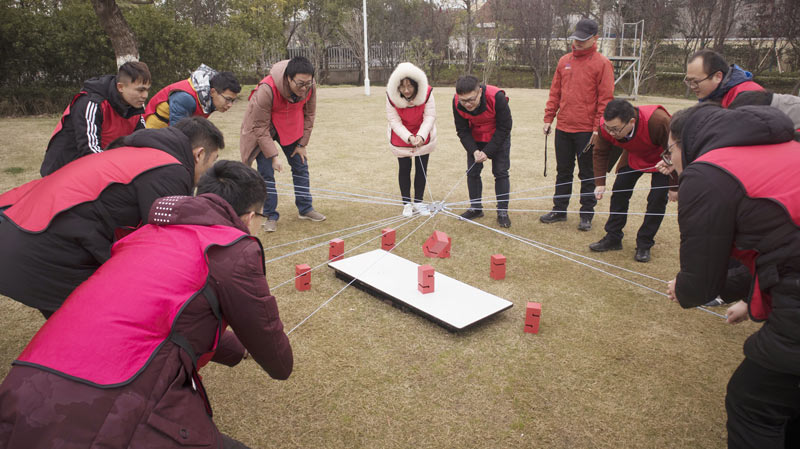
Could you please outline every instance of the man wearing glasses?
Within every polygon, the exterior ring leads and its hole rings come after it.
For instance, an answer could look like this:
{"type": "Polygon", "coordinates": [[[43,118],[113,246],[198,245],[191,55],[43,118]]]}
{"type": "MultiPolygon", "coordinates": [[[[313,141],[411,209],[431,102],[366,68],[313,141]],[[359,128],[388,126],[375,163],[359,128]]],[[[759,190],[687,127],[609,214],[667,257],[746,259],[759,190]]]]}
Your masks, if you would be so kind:
{"type": "Polygon", "coordinates": [[[276,232],[279,215],[276,209],[278,201],[275,185],[274,172],[283,170],[274,140],[278,142],[289,163],[292,173],[296,205],[299,212],[299,218],[316,222],[326,220],[325,215],[313,210],[306,150],[314,124],[316,103],[316,91],[314,83],[314,67],[307,58],[299,56],[275,63],[268,74],[250,95],[248,107],[242,123],[240,139],[240,151],[242,162],[250,166],[255,159],[259,172],[266,182],[268,195],[263,208],[263,215],[268,218],[261,227],[266,232],[276,232]]]}
{"type": "Polygon", "coordinates": [[[510,157],[510,134],[512,126],[512,119],[507,98],[504,91],[492,85],[481,85],[475,76],[462,76],[456,82],[456,93],[453,105],[453,112],[457,134],[467,154],[467,182],[470,201],[470,208],[460,216],[465,219],[472,220],[483,216],[482,198],[482,182],[480,176],[484,162],[488,159],[492,159],[492,170],[495,180],[495,190],[497,201],[497,220],[500,227],[509,228],[511,224],[507,211],[510,187],[509,177],[510,157]]]}
{"type": "Polygon", "coordinates": [[[606,169],[609,164],[609,154],[614,146],[623,148],[627,157],[622,158],[619,163],[610,201],[610,215],[605,225],[606,235],[599,241],[589,245],[590,250],[600,252],[622,249],[623,229],[627,221],[627,215],[630,199],[637,182],[644,173],[651,173],[651,189],[647,199],[647,209],[636,239],[636,248],[634,259],[639,262],[648,262],[650,258],[650,250],[654,243],[654,237],[662,222],[668,198],[667,188],[670,184],[670,177],[657,171],[656,164],[660,161],[668,145],[670,115],[661,105],[647,105],[636,108],[626,100],[616,99],[607,104],[599,130],[599,137],[594,149],[593,162],[596,187],[594,191],[597,200],[601,200],[606,190],[605,181],[606,169]]]}
{"type": "Polygon", "coordinates": [[[146,107],[144,116],[147,128],[161,128],[174,125],[184,118],[194,116],[201,116],[207,119],[213,111],[226,112],[233,104],[242,88],[232,72],[218,72],[202,63],[199,68],[187,79],[168,85],[151,98],[146,107]]]}
{"type": "Polygon", "coordinates": [[[612,65],[608,59],[597,51],[598,27],[596,22],[590,19],[580,19],[571,37],[573,50],[560,59],[551,85],[549,97],[545,109],[543,133],[550,134],[552,121],[558,116],[555,138],[555,148],[557,164],[557,172],[552,211],[540,217],[540,221],[547,224],[567,220],[567,209],[572,191],[573,174],[577,158],[578,173],[581,183],[579,231],[590,231],[596,200],[593,193],[594,188],[591,146],[597,139],[597,130],[606,104],[613,99],[614,87],[614,77],[612,65]]]}
{"type": "Polygon", "coordinates": [[[719,53],[708,49],[702,49],[693,54],[688,60],[687,71],[684,82],[693,92],[700,102],[709,101],[719,102],[726,109],[740,92],[750,91],[759,91],[764,90],[760,85],[752,81],[752,74],[735,65],[729,65],[719,53]]]}

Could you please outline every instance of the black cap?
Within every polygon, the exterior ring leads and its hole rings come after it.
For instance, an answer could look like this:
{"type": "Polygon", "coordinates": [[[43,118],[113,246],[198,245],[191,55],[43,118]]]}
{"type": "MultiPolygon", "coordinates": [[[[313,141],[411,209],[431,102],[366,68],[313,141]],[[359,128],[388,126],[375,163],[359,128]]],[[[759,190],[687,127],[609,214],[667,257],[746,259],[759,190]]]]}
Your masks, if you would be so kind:
{"type": "Polygon", "coordinates": [[[597,23],[593,20],[586,18],[579,21],[575,28],[575,30],[569,38],[574,40],[585,41],[594,36],[598,34],[598,27],[597,23]]]}

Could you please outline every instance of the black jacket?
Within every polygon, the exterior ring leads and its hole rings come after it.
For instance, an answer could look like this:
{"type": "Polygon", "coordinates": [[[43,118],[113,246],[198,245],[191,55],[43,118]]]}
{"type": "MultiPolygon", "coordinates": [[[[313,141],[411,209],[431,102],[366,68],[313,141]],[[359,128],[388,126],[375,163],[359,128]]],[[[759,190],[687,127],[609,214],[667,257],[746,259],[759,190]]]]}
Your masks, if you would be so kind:
{"type": "Polygon", "coordinates": [[[46,176],[71,161],[86,155],[100,152],[104,149],[102,138],[104,123],[104,111],[111,112],[136,124],[129,123],[112,131],[113,135],[111,140],[145,127],[143,118],[144,108],[135,108],[124,101],[116,87],[117,80],[115,75],[105,75],[87,80],[81,90],[87,94],[79,96],[69,108],[69,113],[62,117],[62,128],[50,139],[40,171],[41,176],[46,176]]]}
{"type": "MultiPolygon", "coordinates": [[[[490,141],[484,144],[481,150],[490,158],[494,156],[503,146],[509,138],[512,127],[512,118],[507,99],[503,91],[498,91],[495,96],[496,129],[490,141]]],[[[480,148],[480,145],[476,142],[472,136],[469,121],[458,113],[459,110],[467,114],[474,115],[479,115],[485,111],[487,107],[486,100],[486,85],[481,85],[482,91],[480,104],[474,111],[468,111],[454,101],[452,107],[457,134],[463,146],[467,152],[472,153],[480,148]]]]}
{"type": "Polygon", "coordinates": [[[174,156],[181,164],[156,168],[141,174],[128,184],[112,184],[104,189],[96,200],[77,205],[57,215],[45,231],[34,234],[21,230],[0,212],[0,293],[33,307],[52,311],[57,309],[68,295],[110,257],[110,250],[116,228],[139,226],[147,217],[151,206],[156,198],[172,195],[191,195],[194,181],[194,159],[188,138],[175,127],[156,130],[142,130],[122,139],[118,143],[138,147],[150,147],[162,150],[174,156]]]}
{"type": "MultiPolygon", "coordinates": [[[[794,131],[792,121],[778,110],[767,106],[751,106],[731,110],[709,105],[695,110],[682,133],[682,158],[685,167],[680,177],[678,215],[681,236],[680,251],[680,271],[676,278],[676,296],[682,306],[687,308],[704,304],[719,294],[731,297],[748,298],[752,286],[739,278],[727,280],[730,253],[733,246],[743,250],[754,249],[764,237],[791,220],[784,208],[771,200],[749,198],[738,180],[717,166],[694,161],[703,154],[726,147],[783,143],[792,139],[794,131]]],[[[745,344],[745,356],[770,369],[800,374],[800,289],[796,290],[797,298],[793,298],[773,287],[773,310],[765,325],[745,344]]],[[[781,239],[773,253],[761,254],[762,258],[772,258],[782,278],[800,277],[800,230],[781,239]]],[[[775,170],[787,170],[779,161],[775,161],[775,170]]]]}

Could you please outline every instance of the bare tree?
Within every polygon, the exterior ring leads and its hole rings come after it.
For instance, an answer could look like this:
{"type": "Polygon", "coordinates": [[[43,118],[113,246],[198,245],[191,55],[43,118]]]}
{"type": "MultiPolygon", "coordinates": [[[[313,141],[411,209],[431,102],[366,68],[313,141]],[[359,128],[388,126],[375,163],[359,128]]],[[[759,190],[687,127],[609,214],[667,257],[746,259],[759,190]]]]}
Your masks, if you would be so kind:
{"type": "MultiPolygon", "coordinates": [[[[137,42],[136,38],[130,26],[125,19],[120,9],[115,0],[90,0],[98,17],[99,22],[109,37],[114,50],[118,67],[126,62],[138,60],[139,56],[137,42]]],[[[152,3],[152,1],[137,1],[131,3],[142,4],[152,3]]]]}
{"type": "Polygon", "coordinates": [[[477,1],[478,0],[461,0],[460,3],[464,7],[465,11],[464,31],[465,35],[467,50],[467,63],[465,69],[465,73],[471,73],[473,68],[474,58],[473,40],[472,35],[475,26],[474,17],[477,1]]]}
{"type": "Polygon", "coordinates": [[[517,48],[522,59],[531,67],[534,77],[534,84],[535,88],[541,88],[542,80],[547,71],[547,61],[550,50],[555,17],[553,0],[501,0],[505,3],[501,19],[511,28],[510,34],[519,41],[517,48]]]}
{"type": "Polygon", "coordinates": [[[353,54],[358,66],[358,84],[364,83],[363,74],[364,76],[363,65],[364,58],[363,29],[363,12],[360,10],[354,10],[345,12],[339,33],[343,44],[348,48],[352,50],[353,54]]]}

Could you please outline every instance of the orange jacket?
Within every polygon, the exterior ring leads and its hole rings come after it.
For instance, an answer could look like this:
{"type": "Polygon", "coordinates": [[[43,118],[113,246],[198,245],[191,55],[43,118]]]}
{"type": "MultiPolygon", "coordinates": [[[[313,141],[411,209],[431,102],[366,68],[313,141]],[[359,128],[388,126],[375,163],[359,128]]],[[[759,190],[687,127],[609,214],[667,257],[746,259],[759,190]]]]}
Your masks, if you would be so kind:
{"type": "Polygon", "coordinates": [[[613,99],[614,87],[614,75],[612,66],[609,60],[597,51],[596,43],[589,50],[574,50],[560,58],[551,86],[548,101],[545,108],[544,123],[551,123],[558,114],[557,129],[565,132],[591,132],[598,129],[606,105],[613,99]]]}

